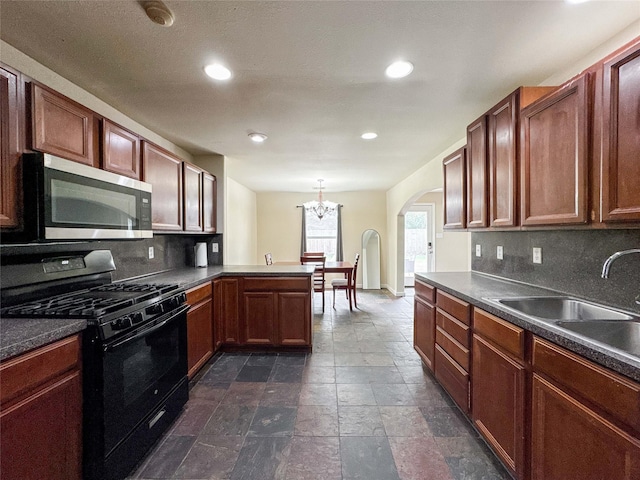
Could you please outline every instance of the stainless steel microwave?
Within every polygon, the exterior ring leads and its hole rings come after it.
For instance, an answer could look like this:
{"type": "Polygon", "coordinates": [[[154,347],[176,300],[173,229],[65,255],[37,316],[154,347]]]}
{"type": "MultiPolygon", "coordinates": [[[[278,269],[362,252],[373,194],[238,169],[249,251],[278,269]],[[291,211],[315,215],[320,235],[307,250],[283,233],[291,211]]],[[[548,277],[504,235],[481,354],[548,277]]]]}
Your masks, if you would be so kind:
{"type": "MultiPolygon", "coordinates": [[[[47,154],[36,153],[23,155],[24,203],[24,232],[16,236],[28,241],[113,239],[139,239],[152,237],[151,210],[151,196],[152,188],[150,184],[47,154]]],[[[7,238],[3,233],[3,244],[7,238]]]]}

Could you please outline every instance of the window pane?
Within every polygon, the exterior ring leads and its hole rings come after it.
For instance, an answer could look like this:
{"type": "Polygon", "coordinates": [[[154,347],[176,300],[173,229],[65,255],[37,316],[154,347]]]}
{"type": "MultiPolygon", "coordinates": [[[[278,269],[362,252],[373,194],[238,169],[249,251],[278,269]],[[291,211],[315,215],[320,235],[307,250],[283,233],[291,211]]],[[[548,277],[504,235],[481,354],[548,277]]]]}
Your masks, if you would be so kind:
{"type": "Polygon", "coordinates": [[[324,252],[327,261],[335,261],[336,256],[337,234],[337,212],[333,211],[326,214],[320,219],[312,212],[306,212],[306,228],[307,242],[305,251],[324,252]]]}

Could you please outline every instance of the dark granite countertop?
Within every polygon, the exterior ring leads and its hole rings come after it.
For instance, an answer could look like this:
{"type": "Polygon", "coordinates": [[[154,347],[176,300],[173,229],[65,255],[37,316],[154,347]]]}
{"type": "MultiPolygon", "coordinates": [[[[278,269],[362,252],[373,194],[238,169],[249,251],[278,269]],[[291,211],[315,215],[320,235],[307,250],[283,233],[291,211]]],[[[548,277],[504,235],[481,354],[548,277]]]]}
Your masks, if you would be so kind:
{"type": "Polygon", "coordinates": [[[540,320],[509,310],[487,299],[496,298],[526,296],[544,296],[567,295],[556,291],[502,279],[474,272],[445,272],[441,273],[415,273],[416,278],[438,288],[503,319],[528,330],[541,337],[549,340],[591,360],[640,382],[640,357],[638,357],[589,339],[557,326],[551,321],[540,320]]]}
{"type": "Polygon", "coordinates": [[[2,318],[0,321],[0,361],[39,347],[56,341],[79,332],[86,328],[86,321],[75,319],[10,319],[2,318]]]}
{"type": "Polygon", "coordinates": [[[311,276],[314,270],[314,266],[292,265],[279,265],[275,264],[270,266],[264,265],[238,266],[211,266],[203,268],[198,268],[188,267],[171,270],[133,279],[132,281],[143,283],[174,283],[178,284],[185,289],[188,289],[213,279],[225,276],[261,276],[270,277],[293,276],[311,276]]]}
{"type": "MultiPolygon", "coordinates": [[[[12,319],[0,318],[0,361],[53,342],[86,329],[86,321],[75,319],[12,319]]],[[[133,279],[132,281],[143,283],[178,283],[184,290],[222,276],[242,275],[261,276],[310,276],[313,272],[313,266],[291,265],[257,265],[255,266],[212,266],[204,268],[197,268],[187,267],[163,272],[133,279]]]]}

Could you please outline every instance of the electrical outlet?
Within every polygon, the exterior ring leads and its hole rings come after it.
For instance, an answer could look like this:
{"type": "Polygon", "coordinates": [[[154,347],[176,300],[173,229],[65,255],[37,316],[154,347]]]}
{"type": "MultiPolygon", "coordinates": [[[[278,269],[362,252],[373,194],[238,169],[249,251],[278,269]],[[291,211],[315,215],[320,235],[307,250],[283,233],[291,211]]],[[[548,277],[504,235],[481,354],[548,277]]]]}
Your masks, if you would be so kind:
{"type": "Polygon", "coordinates": [[[154,248],[152,245],[148,250],[148,257],[149,259],[153,259],[154,257],[154,248]]]}
{"type": "Polygon", "coordinates": [[[533,247],[533,263],[536,264],[542,264],[542,248],[538,247],[533,247]]]}
{"type": "Polygon", "coordinates": [[[212,253],[217,253],[219,252],[219,248],[217,243],[212,243],[211,246],[212,253]]]}
{"type": "Polygon", "coordinates": [[[475,253],[476,257],[481,257],[481,246],[480,244],[476,244],[475,247],[475,253]]]}
{"type": "Polygon", "coordinates": [[[503,246],[497,246],[496,251],[497,259],[499,260],[503,260],[503,256],[504,254],[503,250],[503,246]]]}

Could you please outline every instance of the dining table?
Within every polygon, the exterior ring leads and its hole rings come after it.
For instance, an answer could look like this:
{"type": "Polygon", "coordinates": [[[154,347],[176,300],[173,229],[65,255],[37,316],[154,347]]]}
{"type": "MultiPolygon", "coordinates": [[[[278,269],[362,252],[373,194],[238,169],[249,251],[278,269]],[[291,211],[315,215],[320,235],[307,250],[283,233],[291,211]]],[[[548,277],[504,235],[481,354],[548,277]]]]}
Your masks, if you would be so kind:
{"type": "MultiPolygon", "coordinates": [[[[353,264],[347,261],[325,261],[324,272],[327,273],[335,273],[344,274],[347,279],[347,285],[351,285],[352,280],[353,264]]],[[[299,265],[302,263],[299,261],[282,261],[278,262],[274,262],[275,265],[299,265]]],[[[349,287],[347,290],[349,302],[350,310],[353,310],[352,305],[351,289],[349,287]]]]}

